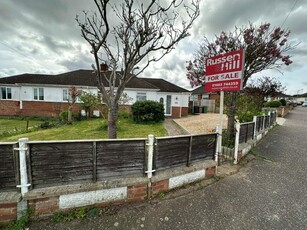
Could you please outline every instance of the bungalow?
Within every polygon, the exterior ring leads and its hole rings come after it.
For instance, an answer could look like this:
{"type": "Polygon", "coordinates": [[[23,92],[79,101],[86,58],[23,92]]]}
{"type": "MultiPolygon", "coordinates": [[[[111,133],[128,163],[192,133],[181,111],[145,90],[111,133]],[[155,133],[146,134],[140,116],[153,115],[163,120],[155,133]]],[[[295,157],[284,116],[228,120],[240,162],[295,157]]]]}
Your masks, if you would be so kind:
{"type": "Polygon", "coordinates": [[[216,108],[215,103],[218,99],[219,101],[219,94],[217,93],[209,93],[205,92],[204,87],[205,86],[200,86],[196,88],[192,90],[191,89],[190,104],[190,110],[194,112],[195,113],[207,111],[210,112],[216,112],[216,108]]]}
{"type": "MultiPolygon", "coordinates": [[[[61,111],[66,110],[68,106],[67,100],[68,96],[68,90],[70,86],[74,86],[83,91],[98,95],[96,75],[90,70],[78,70],[56,75],[30,74],[24,74],[8,77],[0,78],[0,116],[58,116],[61,111]]],[[[165,111],[165,115],[170,117],[177,118],[188,115],[188,104],[190,93],[189,91],[162,79],[143,78],[133,77],[127,84],[124,91],[132,100],[127,104],[130,105],[139,100],[151,100],[158,101],[164,104],[165,111]]],[[[77,105],[75,109],[80,111],[80,106],[77,105]]],[[[80,101],[76,103],[80,105],[80,101]]]]}

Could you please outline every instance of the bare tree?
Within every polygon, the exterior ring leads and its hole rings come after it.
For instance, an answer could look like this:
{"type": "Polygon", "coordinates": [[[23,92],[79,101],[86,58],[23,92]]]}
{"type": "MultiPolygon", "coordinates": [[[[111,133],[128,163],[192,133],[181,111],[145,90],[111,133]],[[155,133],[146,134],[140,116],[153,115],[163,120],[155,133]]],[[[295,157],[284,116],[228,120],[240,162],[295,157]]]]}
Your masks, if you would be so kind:
{"type": "Polygon", "coordinates": [[[82,20],[77,15],[76,20],[81,29],[82,37],[90,44],[95,61],[94,68],[98,83],[98,87],[108,108],[108,138],[117,138],[117,133],[118,103],[125,87],[131,78],[141,73],[148,67],[151,62],[156,62],[172,51],[177,43],[189,35],[188,31],[199,14],[199,0],[193,0],[188,5],[182,0],[172,0],[167,3],[163,3],[158,0],[141,1],[127,0],[122,1],[116,5],[111,5],[109,0],[94,0],[98,12],[89,14],[88,12],[84,12],[84,19],[82,20]]]}
{"type": "Polygon", "coordinates": [[[68,113],[67,124],[72,124],[72,117],[73,107],[76,102],[77,98],[81,93],[82,92],[75,87],[76,86],[70,86],[68,90],[67,100],[68,102],[68,113]]]}

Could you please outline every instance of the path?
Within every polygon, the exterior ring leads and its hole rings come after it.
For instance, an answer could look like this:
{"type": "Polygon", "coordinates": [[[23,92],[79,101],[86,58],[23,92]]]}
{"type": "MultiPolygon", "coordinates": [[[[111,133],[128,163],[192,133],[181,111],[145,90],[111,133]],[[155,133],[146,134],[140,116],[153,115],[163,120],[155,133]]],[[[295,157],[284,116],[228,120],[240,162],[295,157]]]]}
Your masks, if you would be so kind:
{"type": "Polygon", "coordinates": [[[249,163],[247,167],[243,167],[238,173],[212,184],[207,187],[195,190],[176,196],[168,195],[163,199],[157,199],[149,203],[145,202],[138,204],[107,208],[105,213],[92,219],[83,219],[70,222],[62,222],[58,224],[50,223],[40,223],[31,225],[29,229],[145,229],[149,230],[170,229],[264,229],[272,230],[277,229],[307,229],[307,131],[307,108],[298,107],[288,115],[284,125],[275,127],[259,144],[254,150],[256,158],[249,163]]]}

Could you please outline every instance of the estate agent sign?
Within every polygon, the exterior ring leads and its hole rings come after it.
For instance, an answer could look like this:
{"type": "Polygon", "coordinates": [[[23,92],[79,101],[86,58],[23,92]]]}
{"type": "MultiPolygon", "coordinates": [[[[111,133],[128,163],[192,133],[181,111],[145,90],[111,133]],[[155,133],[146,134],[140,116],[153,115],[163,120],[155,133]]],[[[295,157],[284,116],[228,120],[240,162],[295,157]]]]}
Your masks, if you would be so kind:
{"type": "Polygon", "coordinates": [[[242,89],[243,80],[244,58],[244,50],[238,50],[219,55],[206,59],[206,70],[205,91],[208,92],[232,91],[237,91],[242,89]]]}

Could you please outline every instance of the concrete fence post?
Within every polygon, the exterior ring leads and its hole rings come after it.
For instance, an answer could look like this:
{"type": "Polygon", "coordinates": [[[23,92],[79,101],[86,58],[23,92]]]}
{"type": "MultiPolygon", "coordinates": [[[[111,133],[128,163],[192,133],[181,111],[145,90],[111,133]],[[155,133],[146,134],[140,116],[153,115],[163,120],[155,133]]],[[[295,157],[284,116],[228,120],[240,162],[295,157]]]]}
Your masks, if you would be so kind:
{"type": "Polygon", "coordinates": [[[236,132],[235,139],[234,156],[234,164],[237,164],[238,163],[238,159],[239,143],[240,127],[240,123],[236,123],[235,128],[236,132]]]}
{"type": "Polygon", "coordinates": [[[17,218],[20,219],[25,211],[27,210],[27,201],[23,199],[25,195],[28,191],[28,187],[31,185],[28,183],[27,166],[26,157],[26,153],[28,149],[28,145],[29,139],[27,138],[23,138],[19,139],[19,148],[16,148],[14,149],[19,151],[19,161],[20,169],[19,167],[20,179],[20,185],[17,185],[17,187],[21,188],[21,191],[22,199],[17,205],[17,218]]]}
{"type": "Polygon", "coordinates": [[[254,127],[254,140],[256,138],[257,126],[257,116],[255,116],[253,117],[254,127]]]}
{"type": "Polygon", "coordinates": [[[147,160],[147,171],[144,172],[147,173],[148,181],[148,183],[147,196],[149,200],[151,196],[151,188],[152,182],[151,184],[152,173],[156,171],[154,170],[153,169],[153,161],[154,143],[154,135],[150,134],[149,136],[148,134],[148,140],[147,147],[148,145],[147,160]]]}
{"type": "Polygon", "coordinates": [[[219,158],[219,154],[222,155],[222,143],[220,143],[221,141],[221,134],[219,132],[219,125],[216,126],[217,137],[216,144],[216,148],[215,161],[218,162],[219,158]]]}

